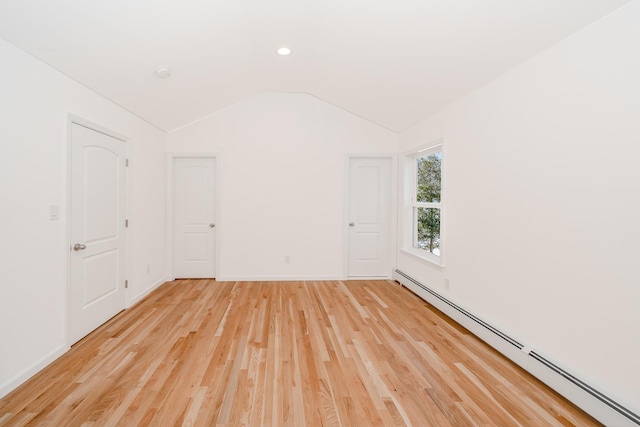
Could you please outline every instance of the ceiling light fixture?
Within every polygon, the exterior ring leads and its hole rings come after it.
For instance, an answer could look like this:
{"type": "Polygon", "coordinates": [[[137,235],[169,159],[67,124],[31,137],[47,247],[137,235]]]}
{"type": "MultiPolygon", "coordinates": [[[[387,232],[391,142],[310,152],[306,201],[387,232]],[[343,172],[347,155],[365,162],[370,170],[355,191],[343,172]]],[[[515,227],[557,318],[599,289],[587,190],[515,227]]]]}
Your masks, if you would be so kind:
{"type": "Polygon", "coordinates": [[[286,47],[281,47],[277,49],[277,54],[281,56],[287,56],[291,54],[292,52],[290,48],[286,47]]]}
{"type": "Polygon", "coordinates": [[[171,69],[167,67],[159,67],[156,71],[156,75],[158,78],[165,79],[171,76],[171,69]]]}

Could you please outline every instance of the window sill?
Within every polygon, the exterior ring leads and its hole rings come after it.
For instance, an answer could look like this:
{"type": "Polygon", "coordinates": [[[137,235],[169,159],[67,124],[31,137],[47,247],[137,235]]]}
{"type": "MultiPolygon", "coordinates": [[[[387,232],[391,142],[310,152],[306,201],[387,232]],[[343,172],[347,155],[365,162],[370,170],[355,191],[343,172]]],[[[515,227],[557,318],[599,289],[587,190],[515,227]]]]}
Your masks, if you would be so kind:
{"type": "Polygon", "coordinates": [[[428,266],[436,269],[442,271],[446,267],[440,261],[426,255],[422,253],[422,251],[417,250],[413,249],[404,248],[400,249],[401,253],[409,256],[419,261],[428,266]]]}

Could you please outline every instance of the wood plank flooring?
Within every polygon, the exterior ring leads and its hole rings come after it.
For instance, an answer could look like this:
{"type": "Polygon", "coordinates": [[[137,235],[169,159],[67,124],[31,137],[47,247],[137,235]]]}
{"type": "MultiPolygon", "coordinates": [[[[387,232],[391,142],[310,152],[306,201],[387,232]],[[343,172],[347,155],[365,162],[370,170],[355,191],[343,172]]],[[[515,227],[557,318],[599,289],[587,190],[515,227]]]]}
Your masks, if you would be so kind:
{"type": "Polygon", "coordinates": [[[163,285],[135,307],[119,314],[73,347],[68,353],[0,401],[0,426],[175,426],[452,426],[590,426],[599,424],[397,283],[388,281],[272,282],[218,282],[210,280],[180,280],[163,285]]]}

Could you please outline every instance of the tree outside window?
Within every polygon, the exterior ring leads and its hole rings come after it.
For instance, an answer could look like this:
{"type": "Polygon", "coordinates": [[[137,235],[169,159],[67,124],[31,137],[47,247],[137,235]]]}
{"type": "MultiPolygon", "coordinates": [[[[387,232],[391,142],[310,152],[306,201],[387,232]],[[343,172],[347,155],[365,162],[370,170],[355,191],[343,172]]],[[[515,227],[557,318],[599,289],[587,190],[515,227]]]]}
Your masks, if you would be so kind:
{"type": "Polygon", "coordinates": [[[441,208],[441,171],[442,155],[441,146],[427,154],[421,154],[415,157],[415,173],[414,177],[415,189],[415,196],[412,201],[413,215],[413,248],[424,250],[436,256],[440,256],[441,237],[440,232],[441,208]]]}

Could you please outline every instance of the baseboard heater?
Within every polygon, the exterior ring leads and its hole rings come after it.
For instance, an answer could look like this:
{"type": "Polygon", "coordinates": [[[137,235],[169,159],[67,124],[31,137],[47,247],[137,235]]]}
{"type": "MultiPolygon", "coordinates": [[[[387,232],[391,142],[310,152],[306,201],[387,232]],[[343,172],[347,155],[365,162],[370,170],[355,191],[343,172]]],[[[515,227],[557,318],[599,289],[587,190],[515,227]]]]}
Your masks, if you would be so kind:
{"type": "Polygon", "coordinates": [[[640,425],[640,416],[631,411],[582,381],[574,376],[538,354],[534,351],[531,351],[528,355],[555,372],[584,391],[608,406],[617,412],[638,425],[640,425]]]}
{"type": "MultiPolygon", "coordinates": [[[[540,355],[534,351],[529,351],[527,355],[540,363],[574,385],[609,407],[627,419],[640,426],[640,416],[628,409],[571,374],[540,355]]],[[[400,270],[396,269],[396,273],[463,315],[520,350],[523,350],[525,346],[513,338],[502,332],[466,310],[400,270]]]]}
{"type": "Polygon", "coordinates": [[[521,343],[497,329],[449,300],[411,277],[401,271],[396,269],[395,272],[419,287],[462,314],[480,325],[514,346],[521,350],[525,347],[521,343]]]}

